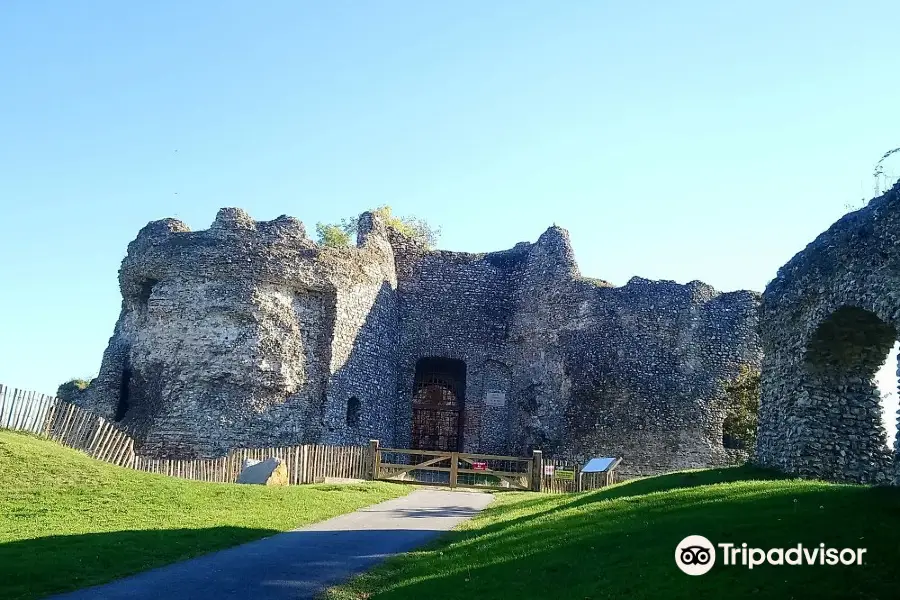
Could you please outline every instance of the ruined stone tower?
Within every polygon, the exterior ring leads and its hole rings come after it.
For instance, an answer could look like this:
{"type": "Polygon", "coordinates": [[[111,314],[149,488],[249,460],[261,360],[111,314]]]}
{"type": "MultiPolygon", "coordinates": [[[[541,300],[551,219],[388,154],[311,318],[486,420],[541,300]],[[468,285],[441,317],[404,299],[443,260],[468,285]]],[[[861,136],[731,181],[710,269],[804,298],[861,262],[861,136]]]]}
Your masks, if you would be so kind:
{"type": "Polygon", "coordinates": [[[266,446],[302,443],[363,443],[375,437],[385,445],[519,454],[538,447],[559,457],[623,456],[626,475],[727,463],[729,456],[722,444],[723,386],[745,364],[758,366],[762,357],[756,331],[758,295],[747,291],[719,293],[699,281],[685,285],[634,278],[622,287],[580,277],[566,231],[552,226],[534,243],[520,243],[510,250],[481,254],[428,250],[365,212],[361,217],[356,248],[320,247],[306,237],[303,224],[289,216],[258,223],[239,209],[222,209],[209,230],[193,232],[176,219],[148,223],[129,246],[120,271],[122,309],[97,378],[81,401],[132,430],[144,453],[171,456],[215,456],[235,446],[266,446]]]}

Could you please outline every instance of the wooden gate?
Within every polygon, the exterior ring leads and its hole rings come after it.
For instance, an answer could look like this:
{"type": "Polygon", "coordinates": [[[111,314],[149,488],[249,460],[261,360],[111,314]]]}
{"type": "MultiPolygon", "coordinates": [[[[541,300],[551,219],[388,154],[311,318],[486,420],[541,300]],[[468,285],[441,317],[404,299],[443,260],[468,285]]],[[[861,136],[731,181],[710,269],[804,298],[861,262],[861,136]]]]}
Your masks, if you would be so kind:
{"type": "Polygon", "coordinates": [[[509,490],[532,490],[533,460],[529,458],[432,450],[377,448],[375,452],[375,479],[424,485],[502,489],[509,490]]]}
{"type": "Polygon", "coordinates": [[[437,366],[433,366],[434,360],[424,360],[418,367],[413,400],[413,409],[411,439],[412,449],[423,450],[437,450],[450,452],[459,450],[461,428],[461,385],[457,377],[450,373],[450,369],[440,370],[441,362],[437,362],[437,366]]]}

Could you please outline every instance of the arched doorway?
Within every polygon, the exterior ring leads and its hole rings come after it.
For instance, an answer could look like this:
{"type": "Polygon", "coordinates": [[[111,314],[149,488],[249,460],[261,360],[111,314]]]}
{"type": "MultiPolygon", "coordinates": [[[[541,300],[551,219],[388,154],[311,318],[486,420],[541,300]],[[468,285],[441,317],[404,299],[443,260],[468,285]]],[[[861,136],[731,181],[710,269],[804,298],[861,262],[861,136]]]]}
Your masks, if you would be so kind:
{"type": "Polygon", "coordinates": [[[807,445],[808,459],[819,464],[818,475],[831,479],[846,479],[871,482],[877,473],[886,471],[890,458],[882,416],[881,395],[876,377],[897,337],[896,331],[872,312],[853,306],[842,306],[822,321],[810,337],[805,354],[805,387],[808,393],[807,425],[815,434],[815,442],[807,445]]]}
{"type": "Polygon", "coordinates": [[[450,451],[458,451],[462,448],[463,412],[465,385],[465,363],[459,360],[438,358],[423,358],[417,362],[412,407],[412,426],[411,445],[413,449],[450,451]]]}

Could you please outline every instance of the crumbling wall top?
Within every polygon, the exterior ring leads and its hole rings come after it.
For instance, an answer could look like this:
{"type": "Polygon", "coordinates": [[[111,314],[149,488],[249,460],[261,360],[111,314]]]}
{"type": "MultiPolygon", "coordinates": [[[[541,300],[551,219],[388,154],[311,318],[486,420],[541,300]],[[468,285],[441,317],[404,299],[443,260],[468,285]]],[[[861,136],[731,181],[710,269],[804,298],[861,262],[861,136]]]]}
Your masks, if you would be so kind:
{"type": "Polygon", "coordinates": [[[767,327],[776,320],[781,321],[787,315],[808,310],[816,298],[827,297],[835,298],[860,295],[864,279],[900,270],[900,181],[892,189],[870,201],[866,206],[843,216],[782,266],[764,291],[761,309],[761,326],[767,327]]]}
{"type": "MultiPolygon", "coordinates": [[[[171,218],[152,222],[143,228],[129,245],[120,270],[120,288],[126,301],[140,299],[147,285],[173,277],[192,277],[252,281],[288,282],[301,288],[318,289],[332,286],[335,282],[367,279],[373,266],[390,264],[392,257],[384,225],[370,213],[361,230],[359,247],[333,248],[320,246],[307,237],[305,226],[300,220],[284,214],[270,221],[256,221],[240,208],[221,208],[208,230],[192,231],[182,222],[171,218]]],[[[392,269],[375,268],[392,279],[392,269]]]]}

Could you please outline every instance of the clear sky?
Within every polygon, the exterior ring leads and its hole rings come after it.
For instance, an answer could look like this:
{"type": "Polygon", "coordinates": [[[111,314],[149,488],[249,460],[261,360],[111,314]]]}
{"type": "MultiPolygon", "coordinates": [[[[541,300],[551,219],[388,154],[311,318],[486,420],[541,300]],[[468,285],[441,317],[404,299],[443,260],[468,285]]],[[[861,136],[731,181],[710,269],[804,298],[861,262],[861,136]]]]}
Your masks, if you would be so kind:
{"type": "Polygon", "coordinates": [[[502,249],[536,237],[552,223],[568,228],[583,274],[623,284],[633,275],[686,282],[698,278],[722,290],[762,289],[778,268],[846,210],[872,194],[874,164],[884,151],[900,145],[900,84],[896,34],[900,5],[896,0],[841,2],[498,1],[265,2],[65,2],[6,0],[0,4],[0,257],[0,382],[50,393],[68,377],[95,375],[120,307],[116,276],[128,242],[147,221],[175,215],[195,229],[206,228],[222,206],[240,206],[260,220],[287,213],[313,227],[388,202],[399,214],[415,214],[443,227],[442,248],[472,251],[502,249]]]}

